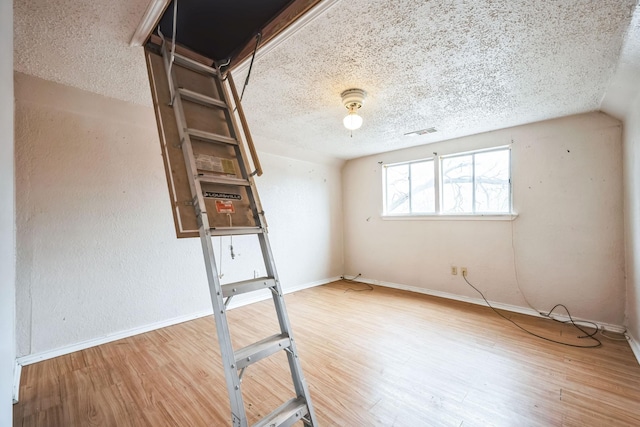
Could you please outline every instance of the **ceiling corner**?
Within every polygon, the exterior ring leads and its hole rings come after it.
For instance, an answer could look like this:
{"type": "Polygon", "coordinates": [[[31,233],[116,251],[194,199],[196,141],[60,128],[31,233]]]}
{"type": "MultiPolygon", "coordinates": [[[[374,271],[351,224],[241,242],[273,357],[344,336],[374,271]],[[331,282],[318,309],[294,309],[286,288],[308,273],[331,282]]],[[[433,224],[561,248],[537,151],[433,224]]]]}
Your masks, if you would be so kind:
{"type": "Polygon", "coordinates": [[[624,120],[626,116],[630,106],[636,98],[640,96],[640,4],[636,4],[633,13],[631,21],[624,40],[616,70],[610,81],[607,89],[601,102],[600,110],[620,120],[624,120]]]}

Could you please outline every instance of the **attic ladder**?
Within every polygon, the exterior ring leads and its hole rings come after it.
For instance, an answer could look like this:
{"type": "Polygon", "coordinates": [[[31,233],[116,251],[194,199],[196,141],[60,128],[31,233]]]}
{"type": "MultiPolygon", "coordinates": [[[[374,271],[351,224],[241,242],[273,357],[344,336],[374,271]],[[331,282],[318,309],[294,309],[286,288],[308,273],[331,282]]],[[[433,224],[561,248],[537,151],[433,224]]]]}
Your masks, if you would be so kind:
{"type": "MultiPolygon", "coordinates": [[[[183,155],[204,256],[217,333],[231,406],[232,426],[237,427],[249,427],[242,392],[242,373],[254,363],[282,351],[286,353],[296,395],[254,425],[256,427],[287,427],[301,421],[308,427],[318,427],[306,382],[303,375],[267,233],[267,227],[253,177],[254,173],[249,172],[248,161],[229,99],[227,85],[231,88],[242,125],[246,124],[232,78],[225,79],[215,66],[210,67],[174,52],[163,42],[160,50],[183,155]],[[280,329],[277,333],[241,349],[233,349],[226,311],[232,297],[266,288],[271,290],[280,329]],[[221,286],[214,255],[212,236],[228,236],[257,234],[266,270],[266,276],[221,286]],[[185,80],[185,70],[209,81],[211,90],[204,94],[180,85],[178,76],[185,80]],[[242,224],[220,226],[220,221],[237,213],[234,206],[244,195],[247,199],[246,214],[242,224]],[[191,117],[195,108],[202,109],[211,113],[210,121],[226,122],[228,136],[211,130],[201,117],[191,117]],[[204,148],[219,152],[226,150],[235,157],[220,160],[197,152],[204,148]],[[205,129],[195,128],[194,123],[204,124],[205,129]],[[211,168],[212,173],[203,173],[202,168],[211,168]]],[[[259,165],[249,136],[247,142],[251,151],[254,164],[259,165]]]]}

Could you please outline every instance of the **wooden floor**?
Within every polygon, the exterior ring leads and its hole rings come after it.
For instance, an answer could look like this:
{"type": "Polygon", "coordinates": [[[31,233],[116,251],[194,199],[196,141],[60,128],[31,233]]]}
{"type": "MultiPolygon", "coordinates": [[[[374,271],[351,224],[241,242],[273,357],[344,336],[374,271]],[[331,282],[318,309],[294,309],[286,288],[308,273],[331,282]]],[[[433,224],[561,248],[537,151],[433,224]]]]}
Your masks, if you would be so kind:
{"type": "MultiPolygon", "coordinates": [[[[484,307],[379,287],[359,293],[348,289],[367,288],[364,284],[337,282],[286,296],[299,352],[321,426],[640,426],[640,368],[627,342],[602,338],[603,346],[596,349],[580,349],[552,344],[526,334],[484,307]]],[[[230,413],[212,318],[203,318],[23,367],[19,404],[14,406],[14,426],[230,426],[230,413]]],[[[243,391],[252,423],[293,395],[284,355],[252,365],[244,376],[243,391]]],[[[237,348],[277,332],[275,314],[265,323],[259,313],[272,307],[270,300],[228,312],[237,348]]],[[[505,314],[533,331],[552,338],[582,343],[571,328],[556,322],[510,313],[505,314]]]]}

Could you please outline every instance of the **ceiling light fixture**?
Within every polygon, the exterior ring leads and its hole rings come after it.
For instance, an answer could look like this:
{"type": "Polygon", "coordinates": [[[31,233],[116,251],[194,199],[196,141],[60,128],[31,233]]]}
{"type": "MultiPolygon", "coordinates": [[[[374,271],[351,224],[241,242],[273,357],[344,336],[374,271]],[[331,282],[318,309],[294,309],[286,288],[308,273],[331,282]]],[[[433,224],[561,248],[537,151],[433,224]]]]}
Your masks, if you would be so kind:
{"type": "Polygon", "coordinates": [[[343,91],[341,95],[343,104],[349,112],[347,116],[343,119],[343,123],[346,128],[350,130],[354,130],[359,129],[362,125],[363,121],[362,117],[358,113],[358,111],[362,106],[367,93],[363,90],[354,88],[343,91]]]}

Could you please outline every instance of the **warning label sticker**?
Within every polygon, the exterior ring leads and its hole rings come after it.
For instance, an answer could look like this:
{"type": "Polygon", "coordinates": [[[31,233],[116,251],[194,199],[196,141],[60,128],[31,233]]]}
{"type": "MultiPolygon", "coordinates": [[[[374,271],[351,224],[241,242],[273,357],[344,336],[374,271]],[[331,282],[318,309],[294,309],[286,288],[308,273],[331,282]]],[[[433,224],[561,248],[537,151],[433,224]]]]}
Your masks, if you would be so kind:
{"type": "Polygon", "coordinates": [[[235,209],[231,200],[215,200],[216,208],[217,213],[226,214],[231,214],[235,213],[235,209]]]}
{"type": "Polygon", "coordinates": [[[197,153],[195,156],[196,168],[199,170],[211,172],[222,173],[229,175],[236,175],[234,164],[232,159],[219,158],[217,157],[205,154],[197,153]]]}
{"type": "Polygon", "coordinates": [[[242,200],[242,196],[238,194],[226,193],[216,192],[206,191],[202,194],[207,198],[225,199],[232,200],[242,200]]]}

